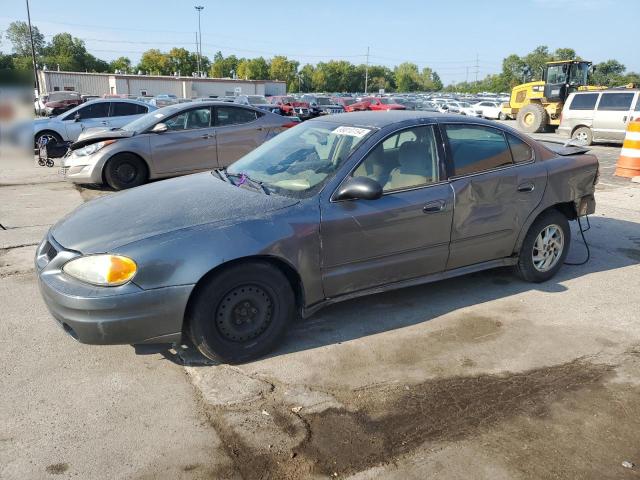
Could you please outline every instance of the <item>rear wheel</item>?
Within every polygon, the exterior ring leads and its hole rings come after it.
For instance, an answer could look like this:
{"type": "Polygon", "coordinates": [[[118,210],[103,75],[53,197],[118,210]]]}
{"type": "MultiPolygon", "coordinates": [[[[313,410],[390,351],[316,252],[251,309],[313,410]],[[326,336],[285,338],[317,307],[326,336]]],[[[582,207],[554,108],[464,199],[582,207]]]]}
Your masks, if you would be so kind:
{"type": "Polygon", "coordinates": [[[198,349],[205,357],[222,362],[237,363],[255,359],[271,351],[282,337],[295,314],[294,293],[285,275],[277,269],[264,262],[249,262],[227,268],[204,283],[198,290],[190,306],[187,320],[189,336],[198,349]]]}
{"type": "Polygon", "coordinates": [[[593,136],[592,132],[590,128],[585,126],[583,126],[578,128],[574,131],[572,135],[572,139],[576,139],[586,146],[592,145],[593,141],[593,136]]]}
{"type": "Polygon", "coordinates": [[[536,283],[546,281],[553,277],[562,266],[569,250],[571,237],[569,224],[566,216],[557,210],[549,210],[534,221],[523,242],[516,267],[518,275],[525,280],[536,283]]]}
{"type": "Polygon", "coordinates": [[[107,184],[115,190],[121,190],[135,187],[144,184],[148,178],[148,171],[146,165],[142,159],[135,155],[130,153],[122,153],[114,156],[106,164],[104,172],[104,177],[107,184]]]}
{"type": "Polygon", "coordinates": [[[528,133],[534,133],[543,132],[546,128],[549,122],[548,114],[542,105],[533,103],[525,106],[519,111],[517,117],[518,127],[522,130],[528,133]]]}
{"type": "Polygon", "coordinates": [[[506,115],[502,112],[500,112],[498,116],[498,119],[501,120],[505,120],[507,119],[506,115]]]}

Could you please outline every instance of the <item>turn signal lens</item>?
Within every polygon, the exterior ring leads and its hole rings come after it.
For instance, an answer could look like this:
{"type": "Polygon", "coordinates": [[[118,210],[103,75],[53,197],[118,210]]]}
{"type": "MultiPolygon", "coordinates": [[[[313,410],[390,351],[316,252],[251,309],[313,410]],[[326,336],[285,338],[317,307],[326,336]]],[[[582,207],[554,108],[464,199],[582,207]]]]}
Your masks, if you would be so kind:
{"type": "Polygon", "coordinates": [[[127,257],[116,255],[90,255],[88,256],[80,257],[70,261],[64,265],[63,271],[73,277],[84,282],[96,285],[105,286],[117,286],[122,285],[132,280],[137,271],[137,265],[133,260],[127,257]]]}

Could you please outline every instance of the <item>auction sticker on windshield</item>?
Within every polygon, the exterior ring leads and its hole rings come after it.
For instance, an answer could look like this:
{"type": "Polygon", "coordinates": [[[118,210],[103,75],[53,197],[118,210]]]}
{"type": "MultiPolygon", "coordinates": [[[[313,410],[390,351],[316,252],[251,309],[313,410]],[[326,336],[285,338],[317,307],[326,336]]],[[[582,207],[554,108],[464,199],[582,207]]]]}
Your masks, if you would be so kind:
{"type": "Polygon", "coordinates": [[[355,127],[345,126],[341,126],[332,131],[333,134],[342,135],[346,135],[361,138],[368,134],[372,130],[368,129],[355,127]]]}

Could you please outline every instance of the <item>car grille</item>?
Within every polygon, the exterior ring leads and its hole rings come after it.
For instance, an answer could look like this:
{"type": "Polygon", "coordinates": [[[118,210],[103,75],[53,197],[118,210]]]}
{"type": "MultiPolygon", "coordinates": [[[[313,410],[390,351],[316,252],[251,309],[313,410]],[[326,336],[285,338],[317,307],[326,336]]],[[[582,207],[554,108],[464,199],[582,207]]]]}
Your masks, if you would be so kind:
{"type": "Polygon", "coordinates": [[[298,108],[297,111],[297,113],[302,114],[308,114],[309,112],[309,110],[305,108],[298,108]]]}
{"type": "Polygon", "coordinates": [[[342,113],[342,109],[334,108],[327,108],[325,111],[330,114],[335,114],[342,113]]]}

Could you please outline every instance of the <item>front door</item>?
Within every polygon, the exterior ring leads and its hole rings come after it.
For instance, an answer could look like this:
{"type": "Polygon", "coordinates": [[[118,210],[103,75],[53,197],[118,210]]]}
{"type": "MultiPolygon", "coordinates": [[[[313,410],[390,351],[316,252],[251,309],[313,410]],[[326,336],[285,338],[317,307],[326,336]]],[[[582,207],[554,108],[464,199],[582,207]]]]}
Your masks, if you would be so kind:
{"type": "Polygon", "coordinates": [[[492,127],[467,124],[449,124],[442,127],[451,160],[450,171],[450,181],[454,191],[455,203],[451,234],[450,252],[447,270],[492,260],[511,256],[519,233],[526,220],[542,199],[546,184],[547,174],[545,167],[535,161],[533,149],[522,140],[511,134],[492,127]]]}
{"type": "Polygon", "coordinates": [[[220,167],[226,167],[251,151],[263,143],[268,132],[260,118],[261,114],[251,109],[233,106],[216,106],[215,111],[215,120],[218,162],[220,167]]]}
{"type": "Polygon", "coordinates": [[[185,173],[216,168],[217,164],[216,144],[214,128],[211,124],[211,107],[202,107],[189,109],[176,114],[163,121],[169,129],[163,133],[149,133],[152,156],[155,171],[162,174],[167,173],[185,173]]]}
{"type": "Polygon", "coordinates": [[[593,126],[594,137],[599,139],[620,142],[624,140],[626,129],[632,115],[632,105],[636,92],[612,92],[610,93],[602,93],[594,115],[593,126]]]}
{"type": "Polygon", "coordinates": [[[98,101],[96,102],[91,102],[79,109],[69,113],[65,116],[63,121],[67,132],[67,138],[71,141],[76,141],[81,133],[85,130],[91,128],[100,128],[109,129],[109,114],[110,102],[106,101],[98,101]]]}
{"type": "Polygon", "coordinates": [[[443,271],[448,257],[449,238],[453,209],[453,192],[449,184],[441,181],[442,176],[437,147],[432,126],[419,126],[397,132],[378,144],[353,172],[352,176],[368,176],[383,185],[383,196],[376,200],[326,201],[321,207],[322,276],[325,295],[330,298],[343,294],[443,271]]]}

